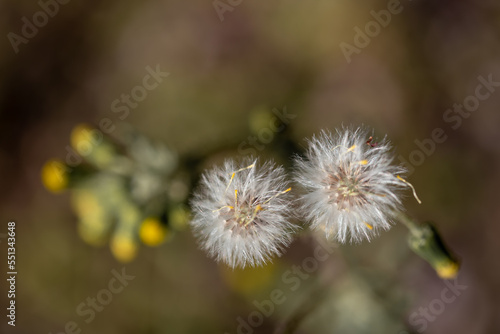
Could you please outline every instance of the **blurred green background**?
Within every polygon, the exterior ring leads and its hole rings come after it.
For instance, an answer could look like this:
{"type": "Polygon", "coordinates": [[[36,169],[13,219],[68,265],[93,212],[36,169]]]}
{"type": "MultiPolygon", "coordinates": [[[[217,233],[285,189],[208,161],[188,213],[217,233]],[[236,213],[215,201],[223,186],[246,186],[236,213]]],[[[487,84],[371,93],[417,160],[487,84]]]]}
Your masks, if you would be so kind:
{"type": "MultiPolygon", "coordinates": [[[[1,184],[0,233],[6,233],[9,219],[17,222],[16,328],[6,325],[7,287],[5,279],[1,279],[2,333],[69,333],[65,326],[73,320],[84,333],[269,333],[284,326],[291,319],[298,321],[298,333],[419,333],[424,325],[411,316],[430,306],[432,319],[424,321],[427,333],[495,333],[500,331],[500,270],[499,261],[500,209],[498,195],[500,180],[500,92],[495,91],[458,125],[443,118],[448,109],[474,95],[479,76],[500,82],[500,5],[493,1],[402,1],[386,27],[380,26],[347,62],[340,43],[355,45],[356,26],[364,32],[366,24],[375,20],[372,11],[388,10],[388,1],[187,1],[102,2],[73,0],[49,9],[53,13],[34,35],[13,46],[11,33],[21,36],[25,17],[30,21],[44,7],[35,2],[6,0],[0,2],[0,24],[5,36],[0,44],[0,160],[1,184]],[[374,127],[379,137],[388,134],[398,154],[408,160],[436,128],[442,128],[447,139],[419,163],[410,178],[424,204],[407,199],[408,212],[419,219],[435,221],[444,238],[463,263],[457,284],[468,286],[452,303],[439,303],[446,285],[426,263],[408,250],[405,239],[407,231],[399,224],[370,243],[340,246],[293,292],[282,276],[314,253],[317,241],[306,234],[299,236],[284,256],[263,269],[234,272],[205,257],[188,229],[156,249],[142,246],[136,259],[124,265],[112,257],[109,247],[93,248],[80,239],[68,194],[54,195],[43,188],[39,175],[44,162],[53,157],[64,159],[72,127],[83,122],[98,124],[105,117],[118,126],[126,121],[150,138],[162,142],[180,154],[204,157],[191,173],[221,162],[224,157],[242,157],[250,136],[258,135],[269,125],[254,116],[285,108],[293,117],[284,133],[274,133],[274,143],[257,142],[256,153],[288,165],[290,146],[282,150],[285,141],[299,150],[305,146],[304,139],[321,129],[362,123],[374,127]],[[108,287],[112,269],[136,276],[89,324],[75,311],[78,305],[108,287]],[[126,115],[113,109],[113,102],[143,82],[147,66],[171,73],[126,115]],[[246,320],[276,288],[283,290],[286,299],[257,328],[239,329],[239,318],[246,320]]],[[[6,273],[6,240],[1,238],[2,271],[6,273]]]]}

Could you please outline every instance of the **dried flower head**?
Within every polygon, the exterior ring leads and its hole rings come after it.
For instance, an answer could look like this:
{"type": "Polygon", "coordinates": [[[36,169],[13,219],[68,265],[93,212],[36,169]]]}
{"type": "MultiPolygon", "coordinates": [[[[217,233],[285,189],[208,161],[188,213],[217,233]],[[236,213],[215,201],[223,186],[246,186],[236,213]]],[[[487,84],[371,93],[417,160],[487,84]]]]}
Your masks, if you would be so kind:
{"type": "Polygon", "coordinates": [[[309,141],[309,145],[306,155],[307,159],[296,158],[296,165],[298,170],[296,174],[296,181],[302,185],[306,191],[302,198],[301,209],[305,218],[310,221],[313,229],[325,230],[327,238],[335,237],[339,241],[344,243],[350,234],[350,241],[369,240],[371,235],[375,234],[381,229],[388,230],[393,220],[393,211],[401,209],[401,198],[399,192],[403,187],[412,186],[399,176],[406,173],[406,169],[392,164],[391,144],[385,138],[376,144],[366,128],[344,128],[333,134],[323,130],[319,136],[315,136],[309,141]]]}
{"type": "Polygon", "coordinates": [[[215,168],[204,173],[201,179],[201,183],[192,200],[194,215],[191,225],[203,249],[218,261],[222,261],[231,267],[240,267],[261,265],[267,262],[274,255],[280,256],[283,248],[289,245],[294,227],[288,220],[290,210],[289,191],[283,168],[269,162],[259,166],[257,160],[246,159],[243,164],[237,165],[233,160],[227,160],[221,168],[215,168]]]}

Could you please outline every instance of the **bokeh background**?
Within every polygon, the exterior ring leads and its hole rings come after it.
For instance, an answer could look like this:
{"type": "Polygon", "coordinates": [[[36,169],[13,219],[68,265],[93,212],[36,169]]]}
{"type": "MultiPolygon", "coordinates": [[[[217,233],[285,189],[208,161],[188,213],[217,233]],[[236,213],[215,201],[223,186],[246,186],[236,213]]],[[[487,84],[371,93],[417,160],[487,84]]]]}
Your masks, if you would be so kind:
{"type": "MultiPolygon", "coordinates": [[[[6,233],[8,220],[17,221],[17,327],[6,325],[6,279],[0,279],[2,312],[1,333],[63,333],[69,321],[75,321],[83,333],[238,333],[238,317],[245,319],[257,309],[253,302],[268,299],[273,288],[283,289],[286,299],[259,327],[250,329],[256,333],[271,333],[291,320],[298,322],[297,333],[416,333],[423,327],[411,323],[410,316],[440,297],[446,285],[426,263],[406,248],[406,228],[399,225],[367,244],[336,247],[334,253],[293,292],[281,275],[313,254],[317,241],[306,233],[301,234],[283,257],[260,270],[232,271],[206,257],[188,229],[156,248],[141,247],[136,260],[123,265],[112,256],[108,245],[98,248],[87,245],[78,235],[77,221],[67,193],[55,195],[45,190],[39,178],[43,163],[53,157],[64,159],[72,127],[82,122],[97,124],[102,118],[110,118],[116,126],[126,122],[152,139],[163,143],[180,154],[201,157],[191,171],[193,175],[226,157],[244,156],[239,145],[270,123],[255,121],[256,117],[284,107],[293,117],[284,133],[274,133],[275,140],[256,153],[288,165],[290,151],[300,152],[306,138],[323,128],[333,129],[344,124],[367,124],[380,136],[387,134],[396,147],[396,154],[407,158],[418,148],[414,141],[430,138],[433,130],[441,127],[447,136],[409,177],[424,203],[420,206],[408,196],[407,211],[420,220],[434,220],[446,241],[463,263],[457,282],[468,287],[427,324],[425,333],[496,333],[500,331],[499,201],[500,169],[500,91],[495,91],[455,130],[443,118],[445,111],[474,93],[480,76],[500,81],[500,5],[494,1],[401,1],[402,10],[347,62],[339,44],[354,44],[355,27],[362,29],[375,18],[369,12],[387,9],[388,1],[232,1],[178,1],[154,0],[135,2],[73,0],[59,5],[58,12],[15,52],[7,34],[21,34],[23,16],[31,20],[42,7],[36,2],[2,0],[0,14],[3,34],[0,57],[0,165],[1,184],[0,233],[6,233]],[[107,287],[113,271],[123,268],[136,278],[87,324],[75,311],[77,305],[107,287]],[[110,108],[113,101],[142,83],[148,65],[171,74],[123,119],[110,108]],[[214,6],[218,2],[230,8],[220,16],[214,6]]],[[[6,241],[1,239],[2,271],[6,271],[6,241]]]]}

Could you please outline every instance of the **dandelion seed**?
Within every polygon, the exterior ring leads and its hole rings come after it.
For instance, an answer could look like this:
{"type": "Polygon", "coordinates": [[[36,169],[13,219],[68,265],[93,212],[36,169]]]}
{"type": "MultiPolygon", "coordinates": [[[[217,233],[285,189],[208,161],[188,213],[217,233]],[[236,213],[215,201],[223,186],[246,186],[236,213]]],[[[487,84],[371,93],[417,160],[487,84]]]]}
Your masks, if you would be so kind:
{"type": "Polygon", "coordinates": [[[231,267],[259,266],[265,263],[275,256],[279,256],[285,247],[289,245],[294,227],[289,221],[290,205],[288,194],[289,190],[282,167],[276,167],[272,162],[259,166],[257,160],[253,161],[247,159],[241,166],[230,160],[226,161],[223,167],[213,169],[204,173],[201,179],[201,183],[191,203],[194,211],[194,216],[191,225],[195,234],[199,240],[202,248],[218,261],[224,262],[231,267]]]}
{"type": "Polygon", "coordinates": [[[372,144],[373,139],[367,128],[345,128],[333,134],[324,130],[318,136],[309,141],[309,147],[306,154],[306,159],[296,158],[297,173],[296,180],[307,191],[302,197],[301,210],[305,218],[311,222],[311,227],[318,230],[325,231],[328,238],[335,238],[343,243],[348,239],[358,242],[364,239],[368,240],[381,229],[385,230],[389,229],[394,218],[393,212],[401,209],[401,200],[400,191],[409,185],[398,177],[406,173],[406,169],[392,164],[393,159],[390,143],[386,139],[372,144]]]}

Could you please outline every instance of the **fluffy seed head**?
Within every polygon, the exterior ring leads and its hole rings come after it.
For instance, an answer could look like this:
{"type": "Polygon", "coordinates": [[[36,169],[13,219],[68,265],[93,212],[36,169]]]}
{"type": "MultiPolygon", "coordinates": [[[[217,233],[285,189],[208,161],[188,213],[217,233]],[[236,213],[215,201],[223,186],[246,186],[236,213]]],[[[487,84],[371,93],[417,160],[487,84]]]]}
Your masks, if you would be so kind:
{"type": "Polygon", "coordinates": [[[302,197],[301,210],[305,218],[311,222],[311,227],[325,232],[328,239],[333,237],[344,244],[349,235],[351,241],[369,240],[371,235],[375,234],[381,229],[390,229],[394,211],[401,209],[401,198],[398,192],[408,184],[397,176],[406,174],[406,169],[392,164],[393,157],[390,144],[385,137],[382,141],[375,143],[367,128],[344,128],[333,134],[323,130],[319,136],[314,136],[309,142],[306,159],[296,157],[296,180],[307,191],[302,197]]]}
{"type": "Polygon", "coordinates": [[[281,255],[283,248],[289,245],[294,227],[289,221],[290,206],[289,191],[283,168],[269,162],[259,166],[258,161],[247,159],[238,165],[233,160],[227,160],[222,167],[213,168],[202,175],[201,182],[191,202],[194,211],[194,215],[191,225],[203,249],[218,261],[222,261],[231,267],[240,267],[262,265],[272,257],[281,255]]]}

